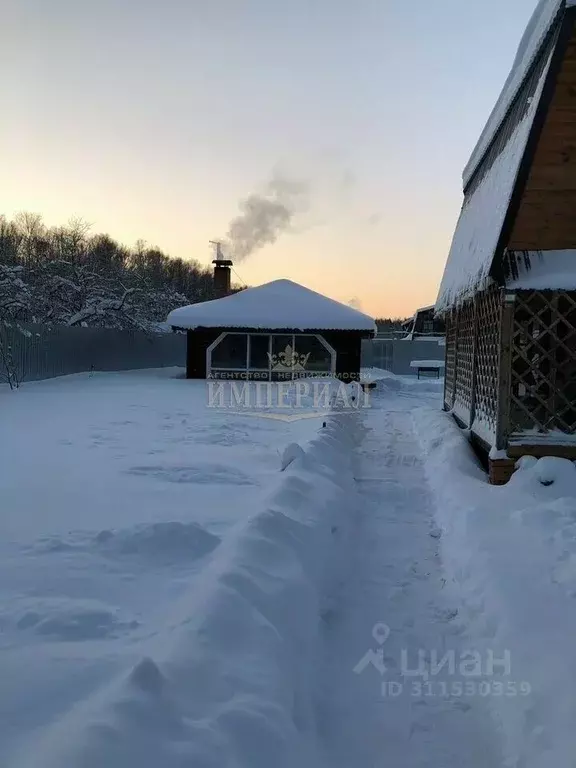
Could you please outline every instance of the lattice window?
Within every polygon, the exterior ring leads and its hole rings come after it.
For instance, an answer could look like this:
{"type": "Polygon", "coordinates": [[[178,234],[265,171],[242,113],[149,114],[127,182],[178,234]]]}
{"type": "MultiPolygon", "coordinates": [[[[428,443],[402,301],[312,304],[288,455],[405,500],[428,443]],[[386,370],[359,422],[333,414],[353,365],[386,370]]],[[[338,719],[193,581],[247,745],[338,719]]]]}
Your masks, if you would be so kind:
{"type": "Polygon", "coordinates": [[[502,313],[502,299],[500,289],[495,286],[477,295],[477,330],[475,419],[482,434],[495,436],[497,425],[498,393],[501,317],[502,313]]]}
{"type": "Polygon", "coordinates": [[[529,432],[546,433],[553,429],[569,435],[576,435],[576,292],[532,291],[520,291],[517,295],[514,322],[512,357],[511,430],[511,435],[529,432]]]}
{"type": "Polygon", "coordinates": [[[453,311],[446,319],[446,357],[445,384],[444,405],[447,410],[451,410],[453,406],[454,402],[455,370],[456,354],[456,339],[457,317],[457,312],[453,311]]]}
{"type": "Polygon", "coordinates": [[[458,327],[456,345],[455,390],[454,407],[458,415],[469,424],[472,409],[473,395],[473,377],[474,355],[475,316],[474,301],[468,301],[460,309],[458,315],[458,327]]]}

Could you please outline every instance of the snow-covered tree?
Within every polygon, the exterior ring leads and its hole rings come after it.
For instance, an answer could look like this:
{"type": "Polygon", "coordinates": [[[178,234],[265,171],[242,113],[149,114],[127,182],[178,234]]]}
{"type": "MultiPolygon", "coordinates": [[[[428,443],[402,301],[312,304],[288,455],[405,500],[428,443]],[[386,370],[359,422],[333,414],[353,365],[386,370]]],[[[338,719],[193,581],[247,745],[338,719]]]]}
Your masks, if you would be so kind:
{"type": "Polygon", "coordinates": [[[9,266],[0,264],[0,319],[9,317],[13,318],[27,314],[30,310],[32,298],[29,286],[23,281],[23,267],[19,266],[9,266]]]}
{"type": "Polygon", "coordinates": [[[38,214],[22,213],[10,221],[0,215],[0,321],[12,322],[51,323],[72,326],[90,326],[149,331],[157,330],[171,310],[182,305],[215,298],[211,270],[201,266],[196,262],[170,258],[157,248],[150,248],[141,240],[131,251],[105,235],[90,236],[90,226],[78,219],[71,220],[67,227],[46,228],[38,214]]]}

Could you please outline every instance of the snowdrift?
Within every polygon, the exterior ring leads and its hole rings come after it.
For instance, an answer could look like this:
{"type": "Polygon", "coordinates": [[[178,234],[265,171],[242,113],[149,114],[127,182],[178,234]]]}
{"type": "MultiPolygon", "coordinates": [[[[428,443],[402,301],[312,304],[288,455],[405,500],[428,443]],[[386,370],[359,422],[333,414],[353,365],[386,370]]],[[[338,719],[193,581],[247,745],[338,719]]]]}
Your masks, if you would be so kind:
{"type": "Polygon", "coordinates": [[[331,415],[312,443],[299,448],[292,443],[284,456],[277,489],[248,520],[233,530],[215,550],[200,584],[201,591],[187,595],[175,609],[172,620],[157,637],[151,638],[140,663],[77,708],[46,733],[39,734],[13,764],[14,768],[127,768],[184,768],[269,768],[273,766],[316,768],[320,762],[316,749],[313,690],[325,597],[336,574],[339,555],[356,502],[352,452],[362,428],[356,414],[331,415]]]}
{"type": "Polygon", "coordinates": [[[414,413],[415,423],[426,455],[427,474],[437,500],[437,521],[442,533],[443,558],[449,581],[459,600],[462,626],[467,625],[470,645],[482,655],[492,653],[501,661],[509,651],[510,669],[505,679],[517,686],[528,684],[529,695],[489,695],[486,700],[499,725],[510,764],[536,768],[572,765],[576,748],[576,696],[573,689],[576,676],[576,500],[576,466],[562,459],[524,459],[509,485],[502,488],[490,487],[465,437],[446,414],[423,409],[414,413]]]}

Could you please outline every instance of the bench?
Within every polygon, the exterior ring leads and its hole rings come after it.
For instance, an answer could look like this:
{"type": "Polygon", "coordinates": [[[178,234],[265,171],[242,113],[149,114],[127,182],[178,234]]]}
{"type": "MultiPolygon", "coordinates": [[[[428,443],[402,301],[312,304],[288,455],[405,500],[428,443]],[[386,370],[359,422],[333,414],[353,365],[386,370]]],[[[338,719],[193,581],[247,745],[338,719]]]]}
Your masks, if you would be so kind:
{"type": "Polygon", "coordinates": [[[445,362],[436,360],[424,360],[422,361],[411,361],[410,367],[417,370],[418,379],[420,379],[422,374],[435,374],[439,380],[441,376],[441,371],[445,369],[445,362]]]}

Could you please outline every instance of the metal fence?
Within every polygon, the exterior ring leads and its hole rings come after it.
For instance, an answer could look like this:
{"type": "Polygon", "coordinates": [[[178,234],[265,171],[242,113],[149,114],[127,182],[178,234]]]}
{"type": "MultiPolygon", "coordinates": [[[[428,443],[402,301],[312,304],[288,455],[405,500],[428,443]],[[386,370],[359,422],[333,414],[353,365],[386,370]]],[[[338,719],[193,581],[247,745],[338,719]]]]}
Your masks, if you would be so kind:
{"type": "Polygon", "coordinates": [[[362,350],[362,367],[373,367],[389,371],[397,375],[414,375],[415,371],[411,366],[412,361],[445,361],[445,349],[444,340],[440,341],[435,339],[417,339],[413,341],[401,339],[384,339],[364,340],[362,350]]]}
{"type": "MultiPolygon", "coordinates": [[[[21,381],[30,381],[89,371],[113,371],[186,365],[186,334],[147,334],[143,332],[93,328],[74,328],[26,324],[0,329],[3,342],[10,347],[17,378],[21,381]]],[[[416,360],[444,360],[445,347],[435,340],[418,340],[412,341],[375,339],[363,341],[362,366],[384,369],[398,375],[408,375],[416,373],[409,365],[416,360]]],[[[0,358],[0,381],[5,379],[6,371],[0,358]]]]}
{"type": "MultiPolygon", "coordinates": [[[[0,329],[3,343],[9,347],[17,377],[21,381],[31,381],[87,371],[112,371],[174,366],[186,366],[186,334],[148,334],[141,332],[94,328],[70,328],[63,326],[21,324],[0,329]]],[[[0,359],[0,381],[6,378],[7,371],[0,359]]]]}

